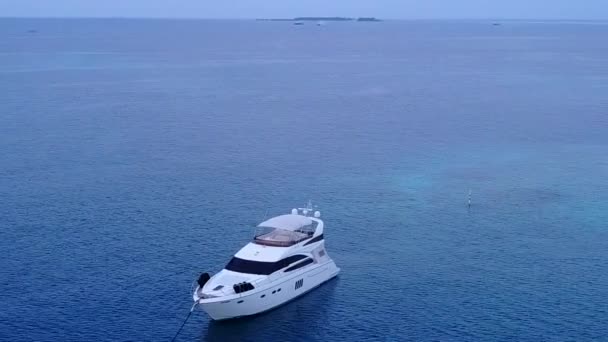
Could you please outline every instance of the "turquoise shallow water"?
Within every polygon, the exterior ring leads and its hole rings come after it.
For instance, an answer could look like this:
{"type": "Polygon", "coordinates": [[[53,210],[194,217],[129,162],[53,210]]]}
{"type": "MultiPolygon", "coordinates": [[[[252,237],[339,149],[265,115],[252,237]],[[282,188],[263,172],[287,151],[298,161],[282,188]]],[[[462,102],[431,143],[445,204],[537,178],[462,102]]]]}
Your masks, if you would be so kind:
{"type": "Polygon", "coordinates": [[[191,305],[190,284],[201,271],[218,271],[251,236],[252,226],[268,214],[280,214],[311,199],[319,205],[327,224],[326,241],[328,251],[342,269],[339,278],[298,300],[264,315],[234,322],[213,323],[201,312],[193,316],[180,336],[182,340],[389,341],[530,341],[603,340],[608,334],[608,239],[608,100],[607,25],[509,22],[497,27],[488,22],[446,21],[362,23],[331,23],[323,27],[247,21],[98,20],[33,20],[1,19],[0,24],[0,186],[0,303],[0,340],[21,341],[166,341],[172,337],[191,305]],[[472,193],[472,208],[466,206],[469,189],[472,193]]]}

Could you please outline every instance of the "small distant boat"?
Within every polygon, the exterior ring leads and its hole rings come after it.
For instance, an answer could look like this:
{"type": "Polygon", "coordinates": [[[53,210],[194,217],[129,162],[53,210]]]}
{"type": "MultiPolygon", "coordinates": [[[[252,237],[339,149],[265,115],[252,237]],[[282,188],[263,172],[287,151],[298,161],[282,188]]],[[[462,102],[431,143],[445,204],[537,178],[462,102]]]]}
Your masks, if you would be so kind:
{"type": "Polygon", "coordinates": [[[302,22],[297,21],[299,22],[294,22],[293,25],[304,25],[304,23],[302,22]]]}
{"type": "Polygon", "coordinates": [[[201,274],[197,281],[197,286],[193,293],[194,307],[201,307],[213,320],[222,320],[253,315],[267,311],[294,299],[312,290],[336,276],[340,270],[326,252],[324,241],[324,224],[319,211],[314,211],[311,203],[305,208],[293,209],[291,213],[270,218],[258,225],[254,239],[237,252],[223,270],[212,276],[207,273],[201,274]]]}
{"type": "Polygon", "coordinates": [[[317,24],[317,26],[324,26],[325,24],[326,23],[322,21],[318,21],[317,24]]]}

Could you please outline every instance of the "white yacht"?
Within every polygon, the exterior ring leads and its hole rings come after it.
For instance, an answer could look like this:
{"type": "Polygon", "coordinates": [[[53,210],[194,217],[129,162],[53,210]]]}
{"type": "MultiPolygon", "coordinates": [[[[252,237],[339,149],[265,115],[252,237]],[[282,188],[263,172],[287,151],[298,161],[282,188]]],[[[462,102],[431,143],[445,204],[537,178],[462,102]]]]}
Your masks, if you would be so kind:
{"type": "Polygon", "coordinates": [[[318,211],[313,212],[312,205],[308,204],[307,208],[293,209],[291,213],[271,218],[257,225],[254,239],[235,254],[222,271],[212,276],[207,273],[200,274],[193,295],[195,306],[204,309],[213,320],[228,319],[257,314],[277,307],[315,288],[336,276],[340,270],[326,252],[324,244],[324,224],[318,211]]]}

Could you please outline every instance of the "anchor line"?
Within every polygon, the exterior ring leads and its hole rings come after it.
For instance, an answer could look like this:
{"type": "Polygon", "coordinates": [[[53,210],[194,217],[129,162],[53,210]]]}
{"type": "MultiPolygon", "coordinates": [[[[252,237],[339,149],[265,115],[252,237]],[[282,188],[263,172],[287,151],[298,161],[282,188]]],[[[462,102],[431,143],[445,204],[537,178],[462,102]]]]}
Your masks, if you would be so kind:
{"type": "Polygon", "coordinates": [[[198,303],[197,301],[192,307],[189,312],[182,324],[175,335],[172,339],[171,342],[174,342],[183,328],[190,317],[195,308],[198,303]]]}

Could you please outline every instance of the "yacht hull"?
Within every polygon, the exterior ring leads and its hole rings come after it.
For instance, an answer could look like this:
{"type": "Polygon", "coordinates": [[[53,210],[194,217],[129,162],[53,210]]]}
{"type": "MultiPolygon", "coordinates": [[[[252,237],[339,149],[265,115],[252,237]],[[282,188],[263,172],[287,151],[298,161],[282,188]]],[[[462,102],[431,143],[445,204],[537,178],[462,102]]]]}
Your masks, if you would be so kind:
{"type": "Polygon", "coordinates": [[[263,288],[251,290],[229,299],[221,300],[220,298],[206,299],[200,299],[198,307],[205,311],[213,320],[224,320],[259,314],[268,311],[286,303],[310,291],[336,276],[340,270],[332,260],[285,279],[278,280],[263,288]]]}

